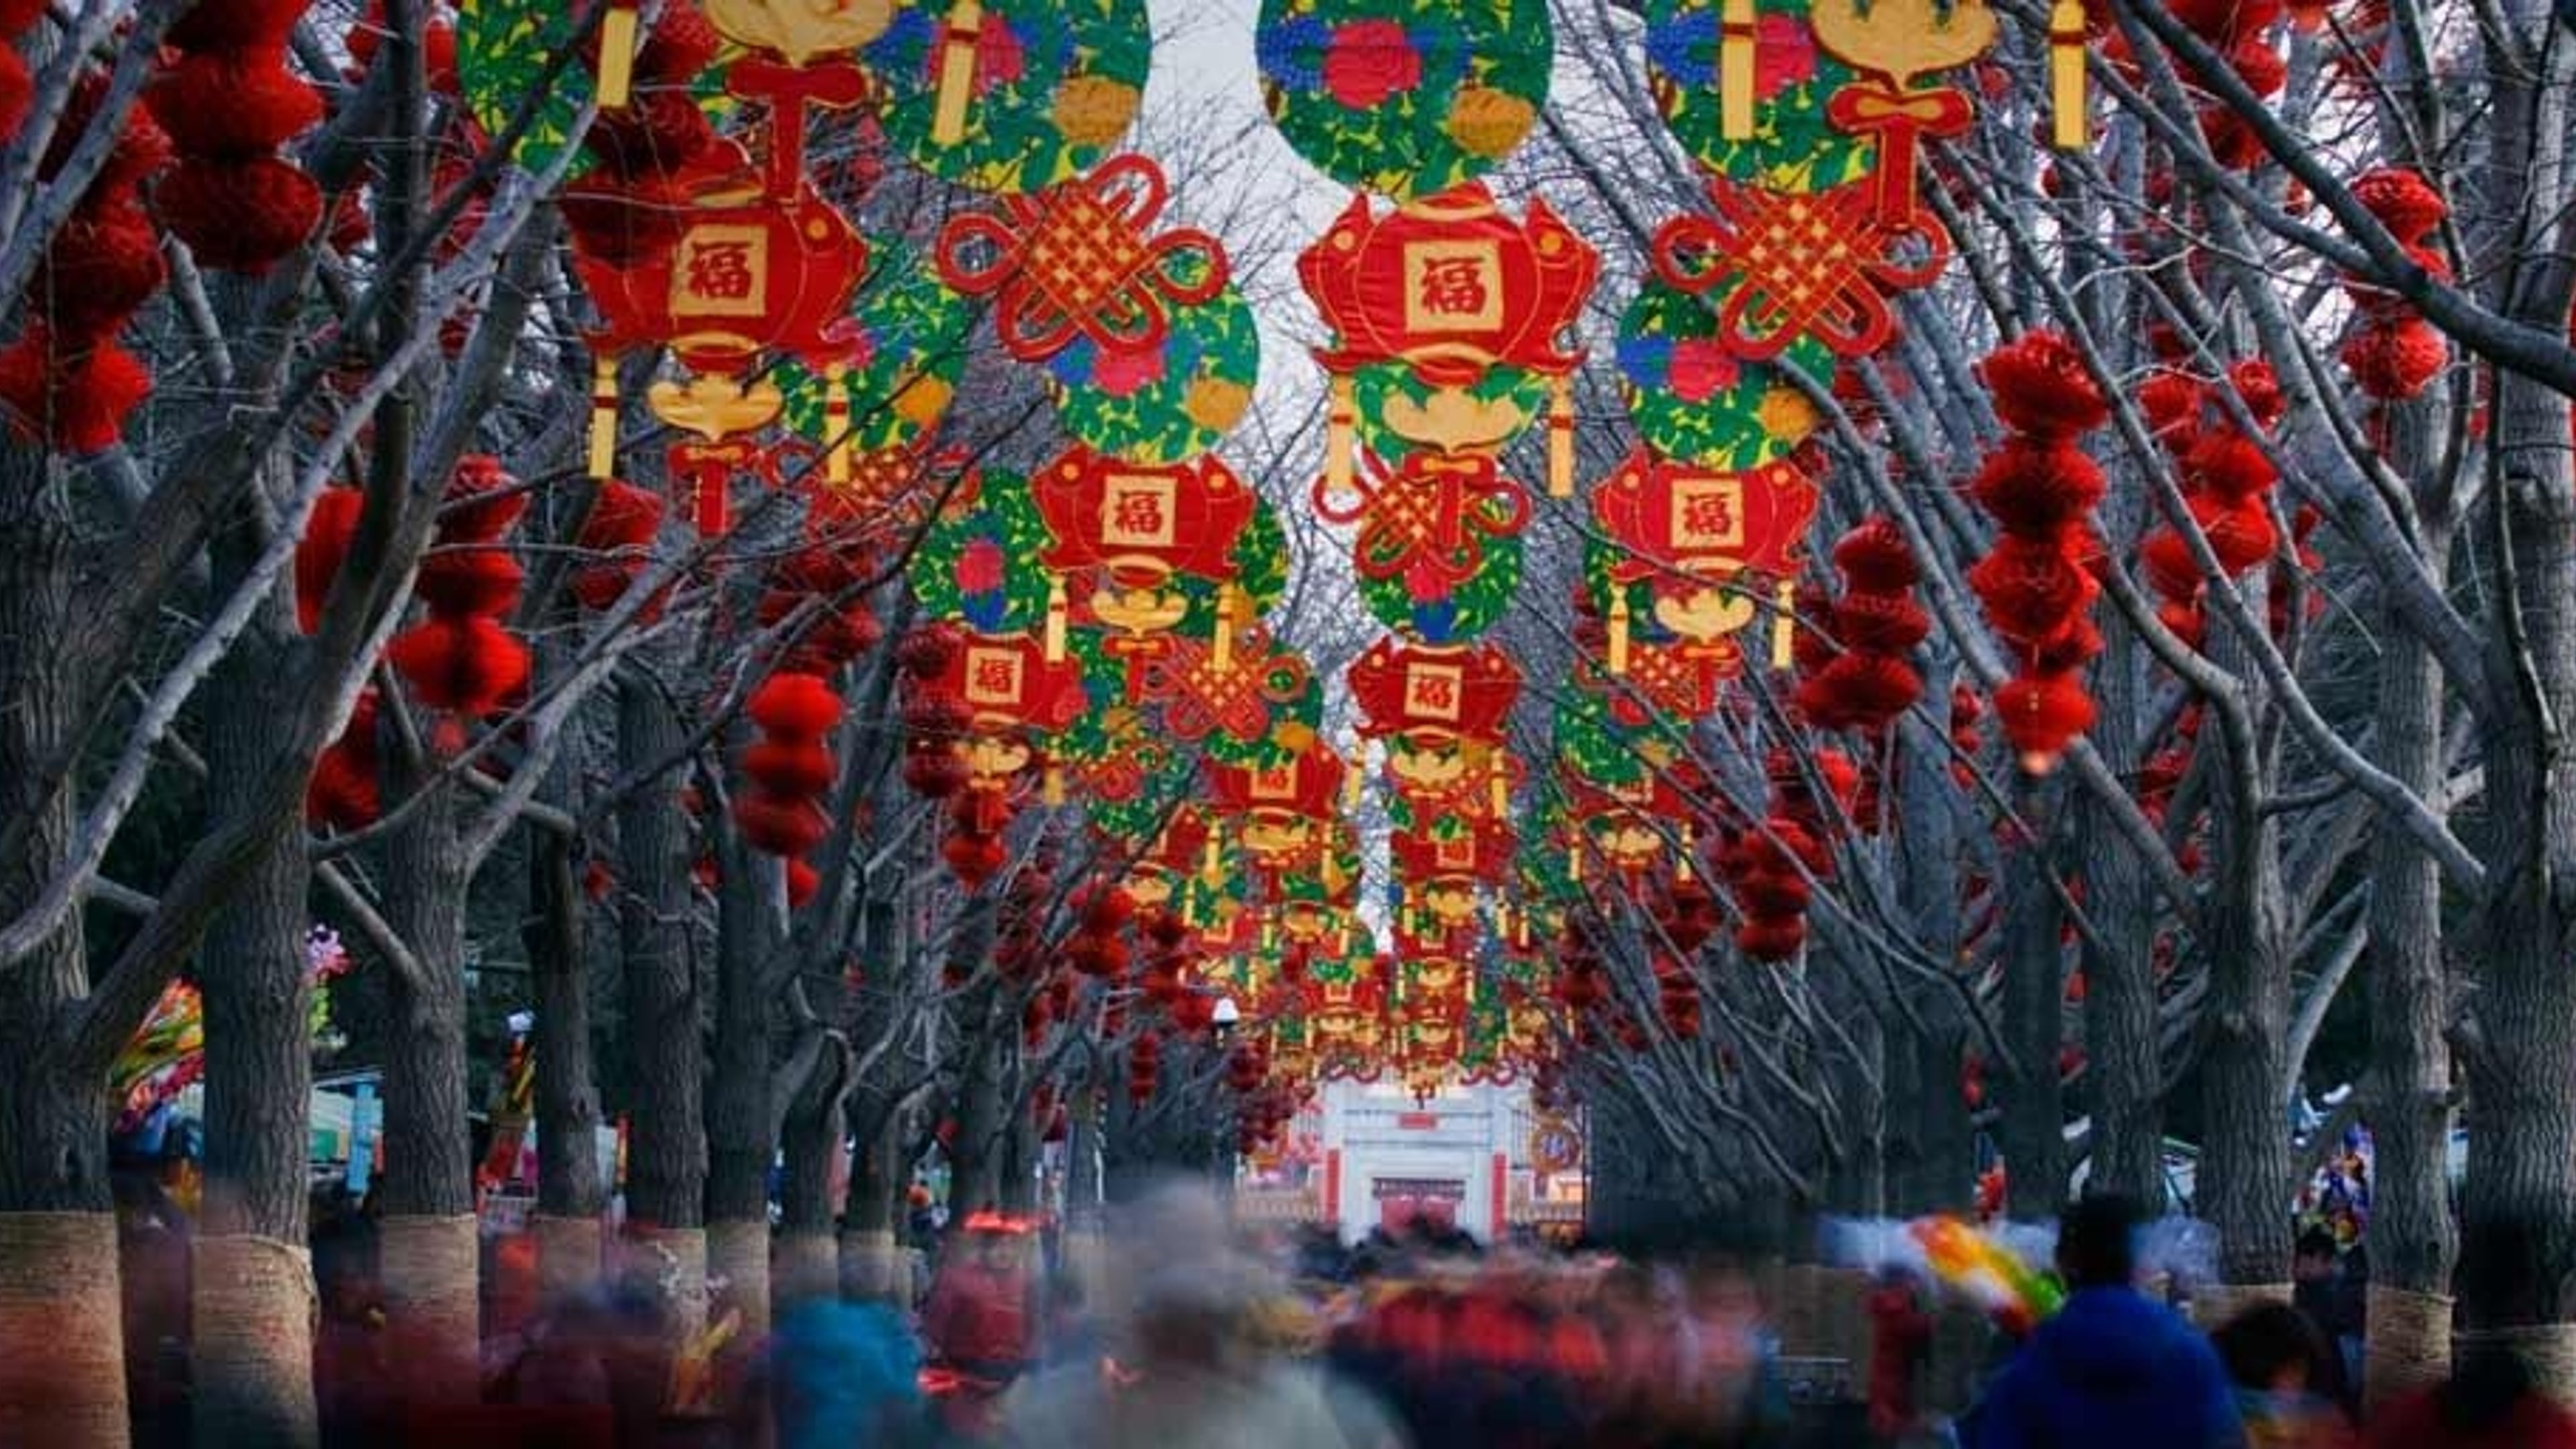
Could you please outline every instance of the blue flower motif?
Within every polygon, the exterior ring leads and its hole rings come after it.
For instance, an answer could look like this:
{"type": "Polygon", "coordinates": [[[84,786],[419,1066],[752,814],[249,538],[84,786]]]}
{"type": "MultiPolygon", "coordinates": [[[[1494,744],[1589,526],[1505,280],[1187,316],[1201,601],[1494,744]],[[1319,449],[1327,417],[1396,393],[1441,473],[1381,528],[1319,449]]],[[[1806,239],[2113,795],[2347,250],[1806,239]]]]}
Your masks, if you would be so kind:
{"type": "Polygon", "coordinates": [[[1673,343],[1669,337],[1655,336],[1621,337],[1615,345],[1616,360],[1624,375],[1632,382],[1645,386],[1660,385],[1668,373],[1673,343]]]}
{"type": "Polygon", "coordinates": [[[1712,8],[1679,13],[1661,25],[1649,26],[1645,38],[1645,50],[1651,64],[1678,85],[1694,87],[1716,84],[1715,59],[1719,36],[1719,18],[1712,8]]]}
{"type": "Polygon", "coordinates": [[[1047,367],[1050,374],[1058,383],[1070,387],[1088,386],[1093,374],[1096,344],[1086,337],[1077,337],[1048,361],[1047,367]]]}
{"type": "Polygon", "coordinates": [[[1322,88],[1321,59],[1330,42],[1330,27],[1313,15],[1286,17],[1275,24],[1258,26],[1255,39],[1257,65],[1264,76],[1286,90],[1313,92],[1322,88]]]}
{"type": "Polygon", "coordinates": [[[924,9],[907,7],[900,10],[888,28],[866,47],[864,53],[872,69],[899,74],[917,74],[935,37],[932,21],[924,9]]]}

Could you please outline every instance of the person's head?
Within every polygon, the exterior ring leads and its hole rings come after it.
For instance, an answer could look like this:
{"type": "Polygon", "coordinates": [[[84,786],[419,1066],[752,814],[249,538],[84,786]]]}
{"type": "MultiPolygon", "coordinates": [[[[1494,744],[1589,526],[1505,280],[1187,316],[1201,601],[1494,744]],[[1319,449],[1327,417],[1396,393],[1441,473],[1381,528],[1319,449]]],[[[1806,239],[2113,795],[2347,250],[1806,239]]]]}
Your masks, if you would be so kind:
{"type": "Polygon", "coordinates": [[[2321,1227],[2311,1227],[2302,1233],[2296,1242],[2292,1267],[2294,1279],[2298,1281],[2320,1281],[2334,1277],[2338,1269],[2339,1245],[2333,1233],[2321,1227]]]}
{"type": "Polygon", "coordinates": [[[2326,1354],[2332,1351],[2315,1325],[2297,1307],[2269,1301],[2244,1310],[2215,1331],[2211,1339],[2234,1382],[2243,1389],[2299,1394],[2313,1388],[2326,1354]]]}
{"type": "Polygon", "coordinates": [[[2128,1286],[2136,1271],[2136,1237],[2141,1215],[2137,1201],[2123,1193],[2089,1192],[2066,1208],[2061,1218],[2056,1253],[2057,1266],[2072,1288],[2128,1286]]]}

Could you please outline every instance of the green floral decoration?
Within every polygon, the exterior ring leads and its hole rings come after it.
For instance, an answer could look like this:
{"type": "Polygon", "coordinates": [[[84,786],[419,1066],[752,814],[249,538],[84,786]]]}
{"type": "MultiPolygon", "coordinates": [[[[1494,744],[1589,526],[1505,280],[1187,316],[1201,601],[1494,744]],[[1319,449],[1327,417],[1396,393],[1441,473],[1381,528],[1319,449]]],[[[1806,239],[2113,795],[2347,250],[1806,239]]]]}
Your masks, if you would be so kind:
{"type": "MultiPolygon", "coordinates": [[[[854,296],[850,317],[862,341],[860,357],[843,377],[853,448],[867,452],[907,445],[936,427],[966,366],[968,342],[977,318],[976,304],[946,286],[936,269],[898,242],[884,239],[873,244],[871,269],[854,296]]],[[[772,375],[786,397],[784,419],[795,432],[816,442],[826,441],[826,379],[793,360],[781,361],[772,375]]]]}
{"type": "Polygon", "coordinates": [[[1146,82],[1152,44],[1145,0],[983,0],[975,57],[975,77],[963,137],[951,146],[934,135],[949,6],[943,2],[904,6],[861,59],[886,92],[880,112],[888,138],[916,163],[937,176],[988,192],[1031,192],[1079,174],[1110,153],[1134,120],[1146,82]]]}
{"type": "MultiPolygon", "coordinates": [[[[1642,439],[1663,457],[1718,468],[1749,471],[1786,457],[1820,425],[1815,409],[1781,366],[1740,360],[1718,339],[1718,318],[1703,301],[1650,276],[1622,317],[1616,348],[1632,418],[1642,439]]],[[[1831,379],[1835,358],[1822,341],[1803,333],[1783,357],[1818,381],[1831,379]]]]}
{"type": "Polygon", "coordinates": [[[1364,573],[1358,579],[1363,605],[1381,624],[1430,644],[1451,644],[1478,638],[1502,619],[1517,592],[1523,569],[1523,540],[1517,535],[1479,535],[1481,554],[1476,570],[1444,593],[1422,588],[1404,572],[1373,578],[1364,573]]]}
{"type": "Polygon", "coordinates": [[[1255,37],[1256,56],[1270,115],[1298,153],[1334,180],[1403,200],[1435,193],[1489,172],[1525,140],[1545,103],[1554,53],[1545,0],[1264,0],[1255,37]]]}
{"type": "Polygon", "coordinates": [[[1040,628],[1044,624],[1049,591],[1047,572],[1037,563],[1050,538],[1022,474],[987,468],[953,497],[931,525],[910,564],[909,577],[917,598],[931,616],[962,621],[981,632],[998,634],[1040,628]]]}
{"type": "Polygon", "coordinates": [[[1796,193],[1822,190],[1866,175],[1875,145],[1834,128],[1827,117],[1827,102],[1856,75],[1821,49],[1808,22],[1809,0],[1757,0],[1755,135],[1735,142],[1721,135],[1719,41],[1722,0],[1647,0],[1645,50],[1656,102],[1677,139],[1700,165],[1728,179],[1796,193]]]}
{"type": "MultiPolygon", "coordinates": [[[[1070,435],[1103,454],[1153,465],[1177,464],[1214,448],[1248,410],[1259,374],[1259,333],[1252,310],[1231,283],[1208,303],[1173,309],[1162,347],[1143,353],[1105,352],[1087,338],[1079,338],[1049,362],[1059,423],[1070,435]]],[[[1203,270],[1211,259],[1186,252],[1179,266],[1186,272],[1203,270]]]]}

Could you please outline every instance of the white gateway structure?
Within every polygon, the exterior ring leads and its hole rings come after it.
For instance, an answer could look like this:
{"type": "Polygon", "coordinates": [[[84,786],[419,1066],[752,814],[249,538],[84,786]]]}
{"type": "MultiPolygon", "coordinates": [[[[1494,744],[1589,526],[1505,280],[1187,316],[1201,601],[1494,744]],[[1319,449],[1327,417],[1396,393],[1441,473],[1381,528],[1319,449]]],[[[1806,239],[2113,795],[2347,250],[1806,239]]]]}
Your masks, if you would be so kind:
{"type": "Polygon", "coordinates": [[[1381,1224],[1392,1230],[1418,1218],[1453,1224],[1485,1244],[1524,1229],[1557,1235],[1580,1231],[1585,1185],[1580,1120],[1534,1112],[1526,1085],[1451,1085],[1425,1102],[1392,1079],[1370,1084],[1341,1081],[1326,1084],[1315,1105],[1295,1119],[1282,1152],[1246,1164],[1235,1195],[1238,1214],[1259,1220],[1332,1224],[1345,1241],[1356,1241],[1381,1224]]]}

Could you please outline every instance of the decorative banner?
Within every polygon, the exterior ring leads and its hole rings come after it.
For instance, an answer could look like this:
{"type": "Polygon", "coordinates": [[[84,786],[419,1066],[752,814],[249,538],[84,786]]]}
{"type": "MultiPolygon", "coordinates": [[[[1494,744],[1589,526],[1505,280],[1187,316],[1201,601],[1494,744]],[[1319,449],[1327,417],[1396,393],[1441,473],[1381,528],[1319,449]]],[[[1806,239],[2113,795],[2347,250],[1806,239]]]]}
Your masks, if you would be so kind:
{"type": "Polygon", "coordinates": [[[987,733],[1061,730],[1073,723],[1084,711],[1083,670],[1079,660],[1047,661],[1038,642],[1023,635],[968,632],[953,652],[943,672],[922,682],[927,687],[963,702],[975,730],[987,733]]]}
{"type": "Polygon", "coordinates": [[[881,114],[886,135],[913,161],[931,173],[990,193],[1030,193],[1073,178],[1106,156],[1133,123],[1146,82],[1152,43],[1145,0],[955,0],[944,9],[935,3],[905,5],[862,59],[884,94],[881,114]]]}
{"type": "MultiPolygon", "coordinates": [[[[1259,335],[1253,312],[1230,282],[1207,302],[1171,307],[1166,331],[1158,347],[1115,350],[1078,338],[1050,359],[1058,422],[1072,437],[1104,453],[1144,463],[1179,463],[1215,447],[1248,410],[1259,371],[1259,335]]],[[[1195,285],[1194,269],[1206,265],[1206,257],[1191,252],[1178,259],[1182,282],[1195,285]]]]}
{"type": "Polygon", "coordinates": [[[1165,345],[1172,308],[1212,303],[1228,281],[1224,250],[1214,237],[1192,228],[1149,234],[1167,199],[1168,185],[1160,169],[1142,156],[1121,155],[1088,174],[1036,195],[1003,197],[998,212],[963,214],[947,224],[938,243],[939,271],[951,287],[973,297],[993,296],[1000,343],[1018,360],[1041,365],[1080,339],[1108,352],[1159,352],[1165,345]]]}
{"type": "MultiPolygon", "coordinates": [[[[1812,436],[1821,422],[1816,409],[1776,365],[1739,359],[1718,335],[1717,319],[1702,301],[1649,275],[1622,319],[1616,354],[1626,389],[1629,414],[1646,446],[1664,458],[1721,469],[1756,469],[1782,460],[1812,436]]],[[[1801,338],[1778,361],[1797,366],[1819,382],[1829,379],[1834,361],[1831,350],[1816,340],[1801,338]]]]}
{"type": "Polygon", "coordinates": [[[1255,623],[1239,631],[1229,659],[1219,660],[1213,644],[1177,635],[1161,635],[1143,642],[1130,654],[1129,696],[1159,705],[1164,729],[1176,740],[1201,744],[1219,762],[1269,768],[1283,764],[1313,745],[1321,715],[1321,697],[1310,669],[1298,654],[1275,647],[1265,626],[1255,623]]]}
{"type": "MultiPolygon", "coordinates": [[[[530,96],[542,94],[534,117],[514,150],[513,159],[531,171],[543,171],[563,154],[594,91],[590,72],[577,65],[557,67],[549,85],[544,79],[552,59],[578,45],[582,27],[578,8],[555,0],[457,0],[456,59],[459,88],[468,109],[487,135],[502,135],[530,96]]],[[[578,175],[589,168],[588,157],[575,157],[570,174],[578,175]]]]}
{"type": "Polygon", "coordinates": [[[1554,56],[1545,0],[1264,0],[1254,43],[1269,111],[1286,140],[1306,159],[1334,180],[1401,200],[1437,192],[1490,171],[1526,138],[1544,104],[1554,56]]]}

